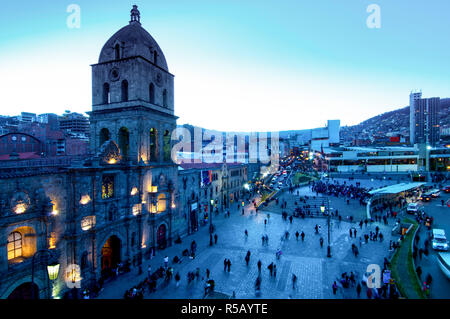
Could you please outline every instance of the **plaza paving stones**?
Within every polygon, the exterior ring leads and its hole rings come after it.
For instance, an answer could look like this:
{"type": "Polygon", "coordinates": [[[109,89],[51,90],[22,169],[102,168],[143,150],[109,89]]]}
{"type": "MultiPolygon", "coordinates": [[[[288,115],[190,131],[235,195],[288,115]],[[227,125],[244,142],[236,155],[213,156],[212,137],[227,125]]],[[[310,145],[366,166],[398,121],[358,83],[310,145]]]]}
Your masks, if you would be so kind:
{"type": "MultiPolygon", "coordinates": [[[[218,243],[209,247],[209,236],[207,226],[201,228],[197,233],[183,238],[182,244],[172,246],[160,252],[152,259],[143,263],[143,274],[138,275],[136,270],[121,276],[112,282],[106,284],[98,298],[122,298],[125,291],[145,279],[148,263],[155,269],[162,265],[164,256],[169,256],[170,260],[191,244],[192,239],[198,243],[196,259],[183,258],[182,264],[173,265],[174,273],[179,272],[181,277],[180,286],[176,287],[174,279],[165,287],[159,279],[157,291],[150,294],[146,292],[144,297],[155,299],[176,299],[180,298],[195,299],[204,297],[205,272],[207,267],[211,273],[210,278],[215,279],[215,290],[230,296],[234,293],[238,299],[259,298],[277,299],[300,298],[314,299],[333,298],[356,298],[356,288],[340,289],[336,296],[332,294],[331,284],[344,272],[352,271],[360,276],[364,273],[368,265],[374,263],[383,266],[383,258],[387,256],[388,247],[391,236],[392,219],[389,226],[377,223],[371,224],[361,230],[358,225],[332,220],[331,237],[332,258],[327,258],[327,220],[322,218],[294,218],[293,223],[283,220],[277,212],[266,211],[255,215],[254,210],[247,207],[244,215],[234,210],[228,219],[222,215],[214,216],[213,221],[217,229],[218,243]],[[378,225],[385,236],[384,242],[371,242],[359,245],[359,239],[349,238],[349,227],[356,227],[359,236],[374,229],[378,225]],[[259,259],[262,263],[261,272],[261,296],[255,297],[255,282],[258,275],[257,263],[259,259]],[[187,273],[195,270],[200,267],[200,279],[187,284],[187,273]],[[277,277],[271,277],[267,266],[273,262],[277,267],[277,277]],[[305,231],[305,242],[295,240],[295,231],[305,231]],[[356,258],[351,252],[351,243],[356,243],[361,254],[356,258]],[[228,257],[232,263],[230,272],[224,271],[223,260],[228,257]],[[251,253],[250,263],[247,267],[244,258],[249,249],[251,253]],[[268,245],[262,245],[261,235],[269,235],[268,245]],[[297,290],[292,287],[292,274],[297,276],[297,290]],[[282,249],[282,256],[278,261],[275,254],[278,247],[282,249]],[[286,229],[290,233],[289,240],[281,240],[286,229]],[[317,224],[321,226],[320,234],[314,234],[314,227],[317,224]],[[267,213],[271,214],[268,224],[264,226],[264,219],[268,218],[267,213]],[[324,246],[320,247],[320,237],[324,238],[324,246]],[[244,234],[246,228],[249,234],[247,239],[244,234]]],[[[363,289],[362,296],[366,296],[363,289]]]]}

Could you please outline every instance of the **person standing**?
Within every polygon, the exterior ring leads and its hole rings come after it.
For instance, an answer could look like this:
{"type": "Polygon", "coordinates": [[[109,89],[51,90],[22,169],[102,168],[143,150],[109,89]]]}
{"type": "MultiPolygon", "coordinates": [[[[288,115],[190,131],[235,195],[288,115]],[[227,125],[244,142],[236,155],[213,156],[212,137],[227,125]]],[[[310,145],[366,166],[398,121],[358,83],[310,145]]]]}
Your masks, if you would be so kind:
{"type": "Polygon", "coordinates": [[[169,259],[168,256],[165,256],[164,259],[165,268],[169,267],[168,266],[169,259]]]}
{"type": "Polygon", "coordinates": [[[292,276],[292,287],[294,291],[296,288],[297,277],[294,273],[292,276]]]}
{"type": "Polygon", "coordinates": [[[210,235],[210,246],[214,245],[213,244],[213,237],[211,233],[210,235]]]}
{"type": "Polygon", "coordinates": [[[268,268],[270,272],[270,275],[272,278],[273,274],[273,265],[274,267],[273,263],[273,261],[268,267],[268,268]]]}
{"type": "Polygon", "coordinates": [[[178,271],[175,276],[176,286],[177,288],[179,286],[180,280],[180,275],[178,271]]]}
{"type": "Polygon", "coordinates": [[[333,294],[336,295],[337,289],[338,287],[336,282],[335,280],[332,286],[333,294]]]}

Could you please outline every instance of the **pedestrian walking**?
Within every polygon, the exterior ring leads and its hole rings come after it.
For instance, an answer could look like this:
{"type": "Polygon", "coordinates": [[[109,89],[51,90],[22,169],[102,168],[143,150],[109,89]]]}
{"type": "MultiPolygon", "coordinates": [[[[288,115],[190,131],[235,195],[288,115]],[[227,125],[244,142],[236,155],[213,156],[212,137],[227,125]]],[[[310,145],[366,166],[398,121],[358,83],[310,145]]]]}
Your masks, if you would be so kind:
{"type": "Polygon", "coordinates": [[[195,276],[198,282],[200,275],[200,270],[197,266],[195,276]]]}
{"type": "Polygon", "coordinates": [[[296,231],[295,235],[296,237],[297,242],[298,241],[299,233],[300,232],[296,231]]]}
{"type": "Polygon", "coordinates": [[[305,234],[302,230],[301,237],[303,243],[305,236],[305,234]]]}
{"type": "Polygon", "coordinates": [[[217,244],[218,236],[216,233],[214,236],[214,243],[217,244]]]}
{"type": "Polygon", "coordinates": [[[268,267],[268,268],[270,272],[270,275],[272,278],[273,274],[273,268],[274,266],[273,261],[268,267]]]}
{"type": "Polygon", "coordinates": [[[246,266],[250,265],[249,264],[250,256],[250,252],[248,251],[246,256],[245,257],[246,266]]]}
{"type": "Polygon", "coordinates": [[[273,270],[273,276],[276,277],[277,271],[276,266],[274,263],[273,270]]]}
{"type": "Polygon", "coordinates": [[[231,265],[231,261],[232,260],[228,259],[227,264],[227,269],[229,273],[230,271],[231,265]]]}
{"type": "Polygon", "coordinates": [[[227,260],[227,258],[225,258],[224,261],[224,271],[226,271],[228,263],[227,260]]]}
{"type": "Polygon", "coordinates": [[[262,264],[260,260],[259,259],[257,264],[258,270],[259,274],[261,272],[261,268],[262,264]]]}
{"type": "Polygon", "coordinates": [[[210,235],[210,246],[214,245],[213,244],[213,237],[211,233],[210,235]]]}
{"type": "Polygon", "coordinates": [[[320,245],[322,249],[323,247],[323,243],[324,241],[322,237],[320,239],[320,245]]]}
{"type": "Polygon", "coordinates": [[[178,271],[175,276],[176,286],[177,288],[179,286],[180,280],[180,275],[178,271]]]}
{"type": "Polygon", "coordinates": [[[164,259],[164,263],[166,269],[168,266],[169,259],[168,256],[165,256],[164,259]]]}
{"type": "Polygon", "coordinates": [[[333,293],[335,296],[338,288],[338,286],[335,280],[332,286],[333,293]]]}
{"type": "Polygon", "coordinates": [[[373,294],[372,288],[368,288],[366,294],[367,294],[367,298],[370,299],[372,298],[372,294],[373,294]]]}
{"type": "Polygon", "coordinates": [[[292,276],[292,287],[294,291],[296,288],[297,277],[294,273],[292,276]]]}
{"type": "Polygon", "coordinates": [[[206,272],[206,278],[209,279],[210,277],[210,271],[207,267],[206,272]]]}
{"type": "Polygon", "coordinates": [[[361,291],[362,289],[360,284],[359,282],[356,288],[357,293],[357,297],[360,298],[361,291]]]}

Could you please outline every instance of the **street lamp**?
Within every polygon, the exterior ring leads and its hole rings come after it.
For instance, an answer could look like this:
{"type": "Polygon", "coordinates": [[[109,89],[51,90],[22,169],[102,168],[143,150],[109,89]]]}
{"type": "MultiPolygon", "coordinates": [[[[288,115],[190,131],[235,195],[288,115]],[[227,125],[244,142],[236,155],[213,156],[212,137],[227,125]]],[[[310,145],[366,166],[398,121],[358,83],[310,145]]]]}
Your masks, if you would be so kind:
{"type": "Polygon", "coordinates": [[[214,201],[212,198],[210,201],[211,207],[210,212],[209,216],[210,214],[210,233],[214,232],[213,231],[212,217],[213,213],[213,207],[214,201]]]}
{"type": "MultiPolygon", "coordinates": [[[[33,288],[34,286],[34,268],[35,260],[36,256],[43,254],[47,254],[47,261],[46,259],[47,264],[48,286],[48,299],[50,299],[50,281],[53,281],[52,282],[57,279],[59,272],[60,264],[56,261],[54,260],[53,262],[49,263],[49,259],[54,259],[54,257],[51,251],[47,249],[43,249],[38,251],[33,255],[32,260],[32,286],[33,288]]],[[[32,290],[32,299],[35,299],[35,292],[34,288],[32,290]]]]}
{"type": "MultiPolygon", "coordinates": [[[[328,236],[327,254],[327,257],[331,258],[331,251],[330,234],[330,220],[331,216],[329,212],[328,212],[327,216],[327,220],[328,236]]],[[[321,212],[324,213],[326,209],[324,202],[320,207],[321,212]]]]}
{"type": "Polygon", "coordinates": [[[47,266],[47,270],[49,277],[50,280],[53,281],[57,279],[59,272],[60,264],[56,262],[53,262],[47,266]]]}

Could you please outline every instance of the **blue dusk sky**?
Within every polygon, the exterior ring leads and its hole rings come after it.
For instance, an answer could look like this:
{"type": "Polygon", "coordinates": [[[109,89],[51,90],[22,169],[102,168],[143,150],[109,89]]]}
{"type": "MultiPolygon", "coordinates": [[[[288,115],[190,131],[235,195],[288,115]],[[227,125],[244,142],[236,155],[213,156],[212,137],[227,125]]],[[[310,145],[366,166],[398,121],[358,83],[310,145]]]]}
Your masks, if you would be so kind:
{"type": "Polygon", "coordinates": [[[175,75],[175,110],[179,124],[188,123],[212,129],[232,131],[261,131],[303,129],[323,126],[327,119],[341,119],[341,125],[352,125],[375,115],[409,105],[409,91],[421,89],[425,97],[450,97],[450,1],[446,0],[240,0],[172,0],[168,1],[58,0],[50,1],[2,1],[0,15],[0,115],[16,115],[23,111],[42,113],[85,112],[91,110],[91,64],[97,63],[101,48],[111,35],[129,22],[131,5],[138,4],[142,25],[153,36],[163,50],[171,73],[175,75]],[[381,29],[369,29],[366,22],[370,14],[366,10],[370,4],[377,4],[381,10],[381,29]],[[81,9],[80,29],[67,27],[67,6],[77,4],[81,9]]]}

